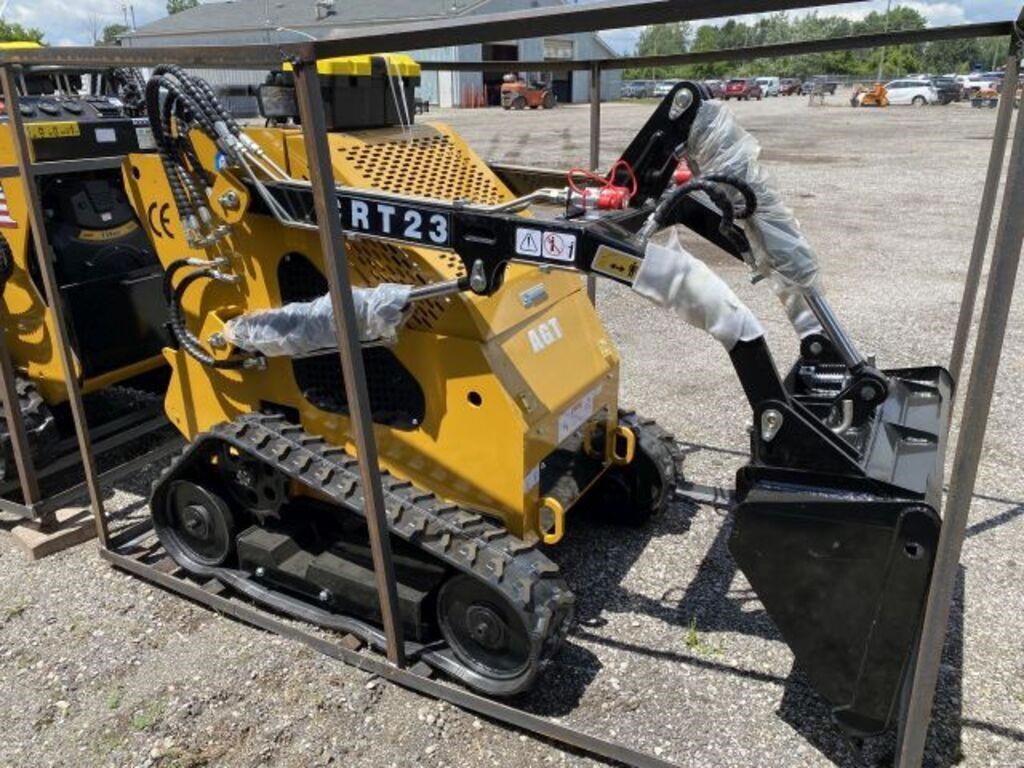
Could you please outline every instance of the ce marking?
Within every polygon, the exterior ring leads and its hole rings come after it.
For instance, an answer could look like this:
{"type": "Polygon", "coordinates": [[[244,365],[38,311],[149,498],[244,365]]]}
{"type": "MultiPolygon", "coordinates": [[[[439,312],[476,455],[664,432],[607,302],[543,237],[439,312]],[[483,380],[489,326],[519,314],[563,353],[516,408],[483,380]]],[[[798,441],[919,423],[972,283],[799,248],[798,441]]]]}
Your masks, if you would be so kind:
{"type": "Polygon", "coordinates": [[[152,232],[159,238],[167,237],[169,239],[174,239],[174,235],[169,226],[170,222],[168,214],[170,203],[165,203],[160,205],[154,201],[147,209],[147,216],[152,232]]]}

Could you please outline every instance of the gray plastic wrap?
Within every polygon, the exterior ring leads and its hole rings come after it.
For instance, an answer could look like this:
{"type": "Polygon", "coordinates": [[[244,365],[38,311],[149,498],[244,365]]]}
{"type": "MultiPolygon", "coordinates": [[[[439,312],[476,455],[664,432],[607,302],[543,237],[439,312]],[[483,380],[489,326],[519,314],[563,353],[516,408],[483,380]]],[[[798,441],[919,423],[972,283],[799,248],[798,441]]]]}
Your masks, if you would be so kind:
{"type": "Polygon", "coordinates": [[[642,263],[632,286],[633,290],[660,306],[674,311],[691,325],[707,332],[731,351],[738,341],[749,341],[763,335],[763,330],[758,320],[721,278],[699,259],[688,252],[679,239],[675,228],[661,232],[656,240],[648,243],[642,263]]]}
{"type": "MultiPolygon", "coordinates": [[[[803,290],[814,288],[821,290],[817,255],[802,233],[795,217],[759,162],[760,147],[756,139],[739,125],[730,111],[720,102],[706,101],[701,104],[695,117],[687,144],[687,156],[698,175],[723,174],[735,176],[747,182],[756,194],[758,206],[752,217],[741,222],[751,244],[756,271],[766,277],[777,277],[783,286],[803,290]]],[[[787,308],[787,296],[776,289],[787,308]]]]}
{"type": "MultiPolygon", "coordinates": [[[[269,357],[301,355],[337,346],[332,303],[329,294],[307,302],[290,303],[278,308],[247,313],[227,321],[224,331],[225,339],[237,347],[250,352],[259,352],[269,357]]],[[[404,312],[409,302],[411,286],[383,283],[371,288],[354,288],[352,292],[360,340],[366,342],[394,343],[398,329],[404,320],[404,312]]]]}

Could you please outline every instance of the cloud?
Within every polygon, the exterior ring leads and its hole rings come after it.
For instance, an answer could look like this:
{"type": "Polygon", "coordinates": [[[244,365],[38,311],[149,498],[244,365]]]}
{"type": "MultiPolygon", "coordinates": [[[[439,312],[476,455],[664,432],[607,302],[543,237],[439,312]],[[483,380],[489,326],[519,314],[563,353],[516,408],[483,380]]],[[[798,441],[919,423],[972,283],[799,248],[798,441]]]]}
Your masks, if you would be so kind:
{"type": "Polygon", "coordinates": [[[52,45],[87,45],[92,43],[93,27],[99,34],[106,25],[124,23],[125,14],[124,7],[129,4],[134,7],[136,22],[140,25],[166,15],[165,0],[128,0],[123,4],[118,0],[92,0],[88,2],[70,2],[66,0],[10,0],[3,17],[6,21],[40,29],[44,32],[46,42],[52,45]]]}

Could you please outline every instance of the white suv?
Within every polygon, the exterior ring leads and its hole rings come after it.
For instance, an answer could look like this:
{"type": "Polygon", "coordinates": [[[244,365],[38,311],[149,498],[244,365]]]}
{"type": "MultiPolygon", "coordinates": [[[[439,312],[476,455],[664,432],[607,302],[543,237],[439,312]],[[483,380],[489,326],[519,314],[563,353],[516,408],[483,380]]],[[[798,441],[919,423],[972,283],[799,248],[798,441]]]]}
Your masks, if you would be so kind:
{"type": "Polygon", "coordinates": [[[922,106],[939,102],[939,96],[935,88],[930,81],[922,80],[905,79],[892,81],[884,85],[887,91],[890,104],[895,105],[909,105],[922,106]]]}
{"type": "Polygon", "coordinates": [[[777,77],[760,77],[755,79],[763,91],[765,97],[778,97],[780,94],[780,79],[777,77]]]}

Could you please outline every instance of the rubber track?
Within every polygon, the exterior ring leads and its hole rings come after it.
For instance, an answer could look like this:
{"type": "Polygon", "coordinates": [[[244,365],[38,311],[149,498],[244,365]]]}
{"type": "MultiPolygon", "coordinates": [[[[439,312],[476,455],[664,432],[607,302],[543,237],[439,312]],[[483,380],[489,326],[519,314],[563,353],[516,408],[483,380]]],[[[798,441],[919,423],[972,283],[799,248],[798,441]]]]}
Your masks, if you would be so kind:
{"type": "MultiPolygon", "coordinates": [[[[45,464],[60,438],[54,416],[42,398],[33,382],[23,376],[15,374],[15,387],[33,462],[35,465],[45,464]]],[[[0,479],[5,479],[8,469],[13,467],[13,447],[10,440],[10,433],[2,409],[0,409],[0,458],[6,466],[0,467],[0,479]]]]}
{"type": "MultiPolygon", "coordinates": [[[[535,662],[552,656],[571,624],[575,599],[556,567],[535,545],[525,543],[496,522],[462,508],[382,471],[381,479],[388,526],[392,534],[416,546],[457,571],[476,577],[502,595],[519,613],[530,635],[535,662]]],[[[153,505],[159,504],[170,482],[186,474],[192,460],[203,460],[210,443],[227,443],[248,455],[272,465],[293,480],[359,514],[365,513],[357,459],[337,447],[276,415],[246,414],[203,433],[164,471],[153,487],[153,505]]]]}
{"type": "Polygon", "coordinates": [[[619,423],[631,429],[636,437],[637,447],[652,459],[660,475],[662,486],[662,495],[653,513],[657,514],[663,512],[669,502],[674,496],[679,483],[683,478],[683,465],[685,456],[673,434],[664,429],[652,419],[642,417],[631,411],[619,410],[619,423]]]}

